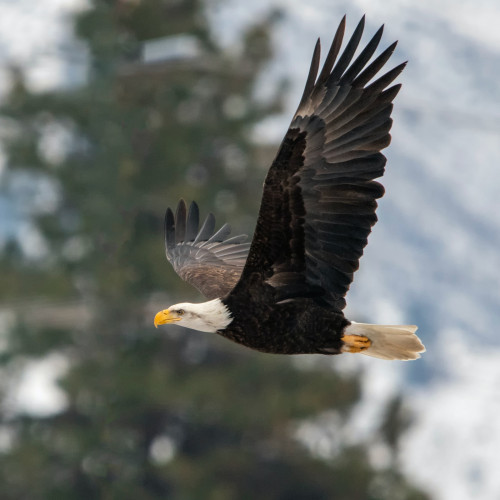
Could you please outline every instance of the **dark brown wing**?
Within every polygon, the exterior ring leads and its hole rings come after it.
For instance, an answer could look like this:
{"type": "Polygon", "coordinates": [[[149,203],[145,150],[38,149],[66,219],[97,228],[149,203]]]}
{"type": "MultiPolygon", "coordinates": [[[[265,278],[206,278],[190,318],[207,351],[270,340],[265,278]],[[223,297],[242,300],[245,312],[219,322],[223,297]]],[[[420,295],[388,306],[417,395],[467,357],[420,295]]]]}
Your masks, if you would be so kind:
{"type": "Polygon", "coordinates": [[[241,235],[228,238],[231,230],[227,223],[215,232],[215,217],[210,213],[199,230],[199,210],[196,203],[192,202],[188,211],[185,203],[182,199],[178,204],[175,216],[169,207],[165,215],[165,236],[166,256],[179,276],[186,281],[194,286],[209,299],[220,297],[230,292],[239,279],[247,258],[250,243],[245,243],[247,236],[241,235]]]}
{"type": "Polygon", "coordinates": [[[395,49],[395,42],[369,64],[382,36],[382,26],[351,64],[365,25],[363,17],[337,62],[345,27],[345,16],[339,26],[321,72],[318,77],[320,50],[319,39],[315,49],[310,71],[300,104],[265,181],[262,201],[255,233],[240,284],[244,286],[246,278],[256,273],[276,288],[278,299],[313,295],[317,301],[340,312],[345,306],[345,295],[351,283],[370,232],[377,219],[375,213],[377,201],[385,193],[382,185],[373,180],[383,175],[386,159],[379,151],[390,144],[392,101],[400,89],[400,84],[387,88],[403,69],[406,64],[401,64],[369,84],[385,64],[395,49]]]}

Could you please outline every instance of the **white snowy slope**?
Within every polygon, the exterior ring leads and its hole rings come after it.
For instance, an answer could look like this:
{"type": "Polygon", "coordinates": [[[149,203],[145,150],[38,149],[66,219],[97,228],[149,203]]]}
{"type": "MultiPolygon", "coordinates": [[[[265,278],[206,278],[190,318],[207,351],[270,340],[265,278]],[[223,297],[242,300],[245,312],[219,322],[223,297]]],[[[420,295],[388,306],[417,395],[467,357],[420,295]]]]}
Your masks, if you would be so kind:
{"type": "Polygon", "coordinates": [[[500,410],[500,392],[498,388],[500,377],[500,354],[497,349],[470,348],[462,332],[455,330],[448,330],[441,333],[437,346],[439,350],[435,362],[440,364],[444,375],[427,387],[422,386],[412,393],[411,405],[418,420],[405,437],[401,445],[401,462],[406,473],[435,494],[435,499],[454,500],[492,500],[500,498],[500,477],[498,473],[498,464],[500,441],[500,427],[498,417],[500,410]]]}
{"type": "MultiPolygon", "coordinates": [[[[380,401],[386,401],[394,391],[403,390],[417,420],[402,445],[401,462],[410,477],[433,494],[437,500],[489,500],[500,497],[500,477],[496,471],[500,441],[500,392],[497,388],[500,372],[500,143],[500,3],[496,0],[337,0],[252,0],[233,0],[212,3],[209,11],[221,42],[238,51],[233,42],[244,27],[275,7],[284,12],[273,33],[276,58],[261,81],[257,95],[270,95],[269,88],[281,77],[288,77],[291,86],[284,115],[267,121],[255,132],[257,137],[278,141],[283,136],[301,93],[316,38],[320,36],[326,49],[343,14],[347,13],[348,33],[366,13],[366,39],[385,22],[384,47],[396,39],[400,40],[393,62],[410,61],[400,80],[404,86],[396,100],[392,144],[386,152],[389,161],[383,181],[387,191],[379,206],[379,222],[375,228],[348,297],[348,315],[362,321],[418,324],[428,351],[419,362],[392,364],[377,360],[349,358],[347,364],[365,370],[366,396],[351,423],[365,437],[379,416],[380,401]]],[[[35,23],[29,10],[31,0],[0,1],[0,14],[21,8],[20,23],[35,23]]],[[[44,0],[36,3],[51,6],[48,10],[61,22],[60,10],[73,4],[72,0],[44,0]]],[[[0,38],[4,45],[20,37],[8,34],[9,23],[3,22],[0,38]]],[[[18,408],[34,412],[18,401],[18,408]]],[[[44,33],[42,28],[32,28],[32,33],[44,33]]]]}
{"type": "Polygon", "coordinates": [[[494,0],[456,2],[452,0],[423,0],[419,2],[384,0],[327,1],[254,0],[250,5],[242,0],[234,0],[214,13],[215,20],[227,28],[218,31],[223,43],[229,43],[240,30],[270,8],[279,7],[285,13],[275,32],[276,62],[262,84],[264,88],[281,76],[288,76],[292,84],[287,113],[262,125],[257,136],[280,140],[301,93],[315,40],[319,35],[326,49],[341,16],[347,12],[349,32],[366,12],[367,36],[385,22],[384,42],[400,41],[393,61],[410,60],[401,78],[404,87],[396,100],[392,144],[386,152],[388,163],[383,181],[387,191],[379,206],[379,222],[375,228],[348,297],[348,316],[383,323],[417,323],[428,351],[420,361],[400,367],[415,384],[408,389],[400,372],[401,384],[394,384],[395,368],[379,361],[359,360],[358,366],[366,372],[366,396],[352,423],[363,436],[373,427],[379,405],[395,390],[404,390],[417,419],[402,448],[401,463],[411,478],[441,500],[490,500],[500,496],[500,477],[496,471],[500,436],[500,392],[495,385],[500,378],[500,148],[500,4],[494,0]]]}

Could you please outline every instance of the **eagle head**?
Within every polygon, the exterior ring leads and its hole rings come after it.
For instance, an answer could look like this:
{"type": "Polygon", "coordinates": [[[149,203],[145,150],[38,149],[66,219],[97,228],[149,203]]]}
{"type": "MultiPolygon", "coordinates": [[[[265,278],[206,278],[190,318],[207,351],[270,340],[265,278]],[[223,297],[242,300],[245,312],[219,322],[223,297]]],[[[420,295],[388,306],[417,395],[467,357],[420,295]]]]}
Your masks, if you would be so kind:
{"type": "Polygon", "coordinates": [[[154,319],[155,326],[172,323],[176,323],[180,326],[206,332],[214,332],[225,329],[232,320],[230,312],[225,304],[219,298],[211,301],[196,304],[190,303],[182,303],[173,305],[164,310],[158,312],[154,319]]]}

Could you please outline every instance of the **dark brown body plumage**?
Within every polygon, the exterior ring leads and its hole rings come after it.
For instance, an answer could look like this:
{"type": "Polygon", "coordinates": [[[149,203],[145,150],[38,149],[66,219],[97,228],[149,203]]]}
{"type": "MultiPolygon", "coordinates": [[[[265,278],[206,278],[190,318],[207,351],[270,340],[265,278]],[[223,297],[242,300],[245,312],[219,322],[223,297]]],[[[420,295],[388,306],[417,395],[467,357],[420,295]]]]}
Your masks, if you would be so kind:
{"type": "Polygon", "coordinates": [[[218,332],[222,336],[252,349],[264,352],[279,354],[321,353],[326,354],[337,354],[341,352],[342,343],[341,336],[344,329],[349,323],[343,315],[318,305],[313,299],[303,298],[299,300],[290,300],[277,301],[275,291],[271,285],[256,284],[254,288],[248,288],[241,294],[231,294],[222,300],[228,307],[230,311],[238,311],[230,325],[225,329],[218,332]],[[245,307],[241,307],[243,298],[245,307]]]}
{"type": "Polygon", "coordinates": [[[210,214],[200,231],[197,205],[192,203],[188,213],[184,202],[179,203],[175,217],[169,208],[166,215],[166,236],[167,256],[180,276],[190,282],[209,298],[220,297],[234,318],[227,328],[218,332],[225,337],[259,351],[288,354],[301,353],[322,353],[335,354],[341,352],[343,331],[350,322],[344,317],[345,297],[376,218],[377,199],[385,194],[382,185],[373,180],[383,175],[386,160],[380,151],[390,143],[392,101],[399,91],[400,85],[389,86],[405,67],[403,63],[371,82],[393,53],[396,43],[391,45],[369,64],[382,36],[381,27],[352,63],[363,32],[363,18],[339,57],[345,26],[344,18],[340,24],[319,76],[320,45],[316,45],[310,71],[300,104],[265,180],[259,215],[251,246],[240,236],[230,238],[228,225],[214,234],[215,221],[210,214]]]}

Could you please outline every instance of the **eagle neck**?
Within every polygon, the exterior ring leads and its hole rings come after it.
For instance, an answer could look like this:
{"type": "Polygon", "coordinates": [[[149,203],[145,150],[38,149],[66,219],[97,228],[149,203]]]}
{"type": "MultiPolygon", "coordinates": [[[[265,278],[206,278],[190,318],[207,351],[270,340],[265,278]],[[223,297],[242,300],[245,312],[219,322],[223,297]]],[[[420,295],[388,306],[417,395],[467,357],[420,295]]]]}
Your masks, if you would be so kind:
{"type": "Polygon", "coordinates": [[[233,320],[231,312],[225,303],[221,299],[217,298],[200,304],[196,304],[198,313],[205,323],[208,328],[204,331],[210,331],[214,332],[225,329],[233,320]]]}

